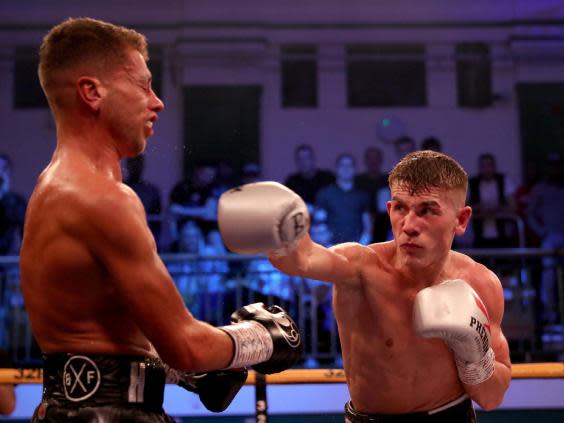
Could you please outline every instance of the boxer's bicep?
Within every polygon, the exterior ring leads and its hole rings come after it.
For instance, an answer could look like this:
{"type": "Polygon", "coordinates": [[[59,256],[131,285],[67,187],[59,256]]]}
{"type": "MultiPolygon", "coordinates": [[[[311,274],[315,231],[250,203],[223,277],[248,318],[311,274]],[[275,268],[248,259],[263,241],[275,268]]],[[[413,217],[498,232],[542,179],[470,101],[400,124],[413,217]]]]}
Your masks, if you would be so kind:
{"type": "Polygon", "coordinates": [[[179,330],[193,319],[187,310],[165,266],[157,253],[152,236],[146,222],[144,213],[139,209],[134,201],[126,197],[112,202],[105,208],[102,203],[92,216],[93,232],[91,239],[91,247],[96,257],[102,264],[109,276],[109,280],[118,298],[128,310],[138,325],[159,351],[159,344],[169,342],[177,336],[179,330]]]}
{"type": "Polygon", "coordinates": [[[491,346],[495,354],[497,361],[511,368],[511,366],[508,343],[502,331],[501,324],[504,312],[504,301],[503,288],[499,279],[492,271],[486,270],[487,276],[484,277],[484,289],[481,290],[484,299],[483,299],[489,314],[491,325],[491,346]]]}

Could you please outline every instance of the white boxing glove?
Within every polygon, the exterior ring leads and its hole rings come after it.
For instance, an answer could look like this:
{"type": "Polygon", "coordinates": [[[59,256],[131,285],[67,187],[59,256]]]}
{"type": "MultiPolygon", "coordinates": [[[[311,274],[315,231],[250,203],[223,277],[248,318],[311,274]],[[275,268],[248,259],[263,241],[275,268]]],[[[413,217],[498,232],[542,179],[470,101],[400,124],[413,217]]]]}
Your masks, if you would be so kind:
{"type": "Polygon", "coordinates": [[[484,382],[493,374],[495,366],[495,355],[490,346],[490,321],[485,306],[473,288],[465,280],[457,279],[448,281],[421,290],[415,297],[413,318],[416,333],[420,336],[428,338],[437,337],[443,339],[454,353],[459,377],[462,382],[469,385],[474,385],[484,382]]]}
{"type": "Polygon", "coordinates": [[[241,254],[273,253],[280,255],[286,254],[295,246],[296,242],[308,232],[310,219],[306,204],[298,195],[288,188],[276,182],[259,182],[240,186],[223,193],[219,200],[218,211],[218,222],[220,231],[225,244],[231,251],[241,254]]]}

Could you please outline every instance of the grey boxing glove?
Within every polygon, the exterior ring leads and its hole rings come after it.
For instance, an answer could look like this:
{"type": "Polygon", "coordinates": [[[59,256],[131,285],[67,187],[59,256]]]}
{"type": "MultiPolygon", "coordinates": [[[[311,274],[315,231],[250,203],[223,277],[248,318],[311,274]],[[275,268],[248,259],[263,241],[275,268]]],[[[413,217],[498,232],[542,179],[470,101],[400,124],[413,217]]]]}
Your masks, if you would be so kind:
{"type": "Polygon", "coordinates": [[[241,254],[253,255],[259,253],[271,253],[279,255],[284,255],[291,251],[299,239],[305,235],[309,229],[310,219],[306,204],[298,195],[288,188],[276,182],[258,182],[237,187],[226,192],[220,197],[218,207],[218,222],[221,235],[226,245],[231,251],[241,254]]]}
{"type": "Polygon", "coordinates": [[[465,280],[457,279],[447,281],[421,290],[415,297],[413,317],[415,330],[419,336],[431,338],[435,337],[443,339],[454,354],[460,380],[465,384],[474,385],[484,382],[492,375],[495,369],[495,355],[490,346],[490,323],[488,314],[484,304],[474,289],[465,280]]]}

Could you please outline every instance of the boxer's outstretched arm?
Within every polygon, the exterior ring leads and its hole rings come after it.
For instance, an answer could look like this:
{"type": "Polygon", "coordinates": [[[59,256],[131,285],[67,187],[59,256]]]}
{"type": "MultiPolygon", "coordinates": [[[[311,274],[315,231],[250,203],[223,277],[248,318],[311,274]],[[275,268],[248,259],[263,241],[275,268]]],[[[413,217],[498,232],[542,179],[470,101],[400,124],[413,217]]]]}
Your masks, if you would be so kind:
{"type": "Polygon", "coordinates": [[[285,273],[335,283],[360,283],[358,261],[368,249],[359,244],[353,243],[341,244],[330,249],[313,242],[308,234],[310,219],[306,204],[298,195],[286,187],[276,182],[267,181],[243,185],[225,193],[220,198],[218,208],[218,221],[223,240],[229,249],[240,254],[248,254],[267,253],[273,265],[285,273]]]}
{"type": "Polygon", "coordinates": [[[294,249],[284,256],[279,256],[275,254],[270,254],[269,258],[272,264],[278,269],[285,273],[292,275],[329,282],[341,284],[360,284],[361,279],[359,273],[360,263],[368,247],[355,243],[350,243],[340,244],[330,248],[325,247],[312,241],[308,233],[298,243],[294,249]]]}
{"type": "Polygon", "coordinates": [[[131,318],[154,346],[163,360],[174,368],[191,371],[202,371],[227,367],[233,355],[233,344],[229,336],[223,331],[195,319],[187,309],[156,249],[156,244],[147,225],[145,213],[141,202],[131,190],[112,186],[107,189],[104,195],[85,206],[86,225],[80,225],[80,233],[75,234],[87,243],[96,259],[100,261],[108,274],[108,301],[119,301],[130,314],[131,318]]]}

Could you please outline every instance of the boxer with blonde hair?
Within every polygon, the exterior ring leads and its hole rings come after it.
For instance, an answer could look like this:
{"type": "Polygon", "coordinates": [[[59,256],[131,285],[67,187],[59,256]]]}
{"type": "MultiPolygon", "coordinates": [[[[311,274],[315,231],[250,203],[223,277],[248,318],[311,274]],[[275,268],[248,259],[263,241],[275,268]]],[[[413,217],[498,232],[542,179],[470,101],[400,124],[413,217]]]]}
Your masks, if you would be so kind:
{"type": "Polygon", "coordinates": [[[327,248],[312,241],[307,232],[308,218],[304,203],[295,193],[276,183],[251,184],[225,193],[219,202],[219,224],[227,246],[234,251],[242,253],[268,252],[271,262],[284,273],[333,283],[333,306],[338,325],[348,387],[352,398],[345,406],[346,422],[476,422],[471,399],[488,411],[500,405],[510,382],[511,366],[507,342],[501,330],[504,302],[500,281],[492,271],[468,257],[451,249],[454,236],[463,234],[471,217],[471,208],[465,205],[468,180],[466,172],[454,159],[438,152],[421,151],[407,154],[388,175],[392,199],[386,204],[394,237],[392,241],[363,246],[357,243],[346,243],[327,248]]]}

